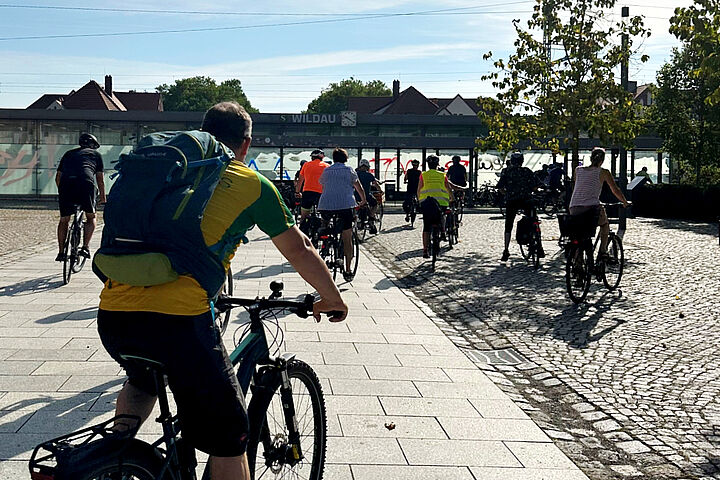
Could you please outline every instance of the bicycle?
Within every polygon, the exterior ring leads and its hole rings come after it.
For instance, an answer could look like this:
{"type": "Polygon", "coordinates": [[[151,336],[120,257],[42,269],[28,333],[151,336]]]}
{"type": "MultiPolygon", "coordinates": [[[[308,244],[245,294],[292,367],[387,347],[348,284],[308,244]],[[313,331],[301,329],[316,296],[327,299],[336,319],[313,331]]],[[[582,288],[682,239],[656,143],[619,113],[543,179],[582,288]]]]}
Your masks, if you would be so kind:
{"type": "Polygon", "coordinates": [[[551,217],[564,210],[564,192],[557,191],[548,187],[543,187],[538,197],[538,207],[547,216],[551,217]]]}
{"type": "Polygon", "coordinates": [[[322,219],[316,205],[313,205],[312,210],[308,214],[305,219],[300,222],[298,228],[310,239],[313,246],[317,249],[319,244],[318,232],[322,224],[322,219]]]}
{"type": "Polygon", "coordinates": [[[541,222],[538,217],[536,209],[534,205],[529,212],[525,211],[522,218],[518,222],[516,229],[517,238],[522,257],[531,264],[536,271],[540,267],[540,252],[543,251],[540,226],[541,222]],[[532,223],[527,232],[521,233],[521,222],[532,223]],[[520,237],[526,234],[530,233],[522,242],[520,237]]]}
{"type": "Polygon", "coordinates": [[[63,282],[65,285],[69,284],[72,274],[80,272],[84,266],[87,258],[79,254],[79,252],[84,236],[84,213],[81,207],[76,205],[74,214],[69,224],[67,233],[63,248],[63,282]]]}
{"type": "Polygon", "coordinates": [[[453,202],[450,206],[446,207],[444,212],[445,220],[445,233],[450,249],[459,242],[459,227],[460,223],[458,219],[458,212],[459,208],[456,202],[453,202]]]}
{"type": "MultiPolygon", "coordinates": [[[[339,228],[336,215],[332,215],[324,226],[319,229],[317,250],[321,257],[325,262],[329,270],[332,272],[333,280],[336,280],[339,271],[345,278],[346,271],[345,264],[344,243],[342,239],[342,232],[339,228]]],[[[359,240],[357,232],[357,228],[354,224],[352,233],[353,255],[350,274],[354,277],[357,271],[359,260],[359,240]]]]}
{"type": "Polygon", "coordinates": [[[455,215],[458,225],[462,222],[463,214],[464,216],[465,196],[465,190],[468,188],[466,187],[457,186],[453,188],[453,195],[455,199],[455,207],[454,211],[455,215]]]}
{"type": "MultiPolygon", "coordinates": [[[[372,234],[371,229],[378,220],[376,211],[376,217],[374,220],[370,215],[370,206],[366,204],[356,208],[356,230],[360,242],[364,242],[368,234],[372,234]]],[[[379,229],[375,228],[375,234],[379,233],[379,229]]]]}
{"type": "MultiPolygon", "coordinates": [[[[320,480],[323,474],[326,448],[327,426],[325,403],[321,383],[310,366],[289,353],[277,354],[282,344],[283,333],[276,315],[287,312],[305,318],[312,314],[314,295],[306,295],[302,301],[279,300],[283,287],[282,282],[271,282],[272,294],[267,298],[246,299],[231,297],[219,298],[214,307],[218,313],[240,306],[248,311],[250,320],[230,355],[243,395],[251,394],[248,406],[249,431],[247,453],[251,479],[295,477],[309,469],[308,479],[320,480]],[[276,330],[269,345],[266,331],[270,331],[263,321],[273,317],[276,330]]],[[[35,447],[29,463],[32,480],[71,478],[75,480],[170,480],[194,480],[197,463],[194,448],[182,438],[182,426],[177,416],[171,414],[164,379],[164,366],[155,360],[124,354],[124,359],[152,371],[156,382],[160,415],[156,421],[162,424],[164,434],[151,445],[134,437],[140,426],[140,417],[122,415],[90,427],[47,441],[35,447]],[[117,429],[118,424],[124,426],[124,430],[117,429]]],[[[202,479],[209,480],[209,469],[206,464],[202,479]]],[[[339,312],[328,312],[329,317],[339,312]]]]}
{"type": "MultiPolygon", "coordinates": [[[[576,304],[581,303],[587,296],[593,276],[599,281],[610,291],[617,289],[620,283],[624,268],[624,251],[621,238],[613,231],[609,231],[607,255],[603,255],[599,247],[602,235],[598,232],[593,244],[592,238],[597,228],[597,216],[595,212],[591,211],[585,214],[567,217],[561,224],[561,235],[566,236],[570,239],[564,246],[566,255],[566,269],[565,278],[567,291],[572,301],[576,304]]],[[[619,203],[613,203],[606,206],[622,205],[619,203]]]]}
{"type": "MultiPolygon", "coordinates": [[[[371,195],[373,195],[377,203],[376,211],[375,214],[377,230],[379,233],[382,229],[382,221],[384,214],[384,192],[380,189],[376,189],[372,188],[371,191],[371,195]]],[[[378,183],[381,185],[386,181],[379,181],[378,183]]]]}

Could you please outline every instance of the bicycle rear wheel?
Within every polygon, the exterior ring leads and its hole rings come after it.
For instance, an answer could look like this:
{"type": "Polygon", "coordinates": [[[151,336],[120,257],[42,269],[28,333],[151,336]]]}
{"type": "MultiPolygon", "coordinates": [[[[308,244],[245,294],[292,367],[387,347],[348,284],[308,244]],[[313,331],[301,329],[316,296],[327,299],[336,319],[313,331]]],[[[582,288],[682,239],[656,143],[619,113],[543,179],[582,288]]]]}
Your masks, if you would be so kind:
{"type": "Polygon", "coordinates": [[[615,290],[619,285],[622,277],[624,266],[624,251],[621,239],[617,235],[611,234],[610,240],[608,246],[608,256],[603,260],[604,267],[602,277],[603,283],[608,290],[615,290]]]}
{"type": "Polygon", "coordinates": [[[86,462],[71,473],[70,478],[77,480],[106,480],[111,479],[134,480],[155,480],[159,478],[165,479],[169,477],[168,472],[159,477],[162,467],[162,459],[158,451],[147,443],[134,439],[123,449],[121,454],[114,452],[107,452],[107,455],[101,455],[86,462]]]}
{"type": "Polygon", "coordinates": [[[71,248],[73,261],[72,268],[72,273],[79,273],[82,269],[86,261],[86,258],[78,253],[83,240],[84,228],[83,215],[81,212],[80,215],[75,218],[73,232],[71,239],[71,248]]]}
{"type": "Polygon", "coordinates": [[[539,256],[541,246],[539,233],[533,233],[533,239],[531,244],[532,246],[530,254],[531,258],[531,263],[536,271],[540,266],[540,254],[539,256]]]}
{"type": "Polygon", "coordinates": [[[63,264],[63,284],[69,284],[73,270],[73,263],[74,261],[71,257],[71,249],[70,247],[73,227],[73,223],[70,223],[67,234],[65,242],[64,241],[63,252],[64,257],[63,264]]]}
{"type": "Polygon", "coordinates": [[[342,273],[344,271],[344,267],[345,261],[341,238],[338,238],[332,241],[331,249],[332,253],[330,257],[332,260],[332,270],[333,280],[336,280],[338,272],[342,273]]]}
{"type": "Polygon", "coordinates": [[[411,205],[410,216],[410,224],[411,228],[415,226],[414,225],[416,219],[418,207],[417,203],[414,200],[411,205]]]}
{"type": "MultiPolygon", "coordinates": [[[[382,223],[384,212],[383,202],[378,202],[378,204],[376,214],[376,222],[377,232],[379,233],[382,229],[382,223]]],[[[414,218],[413,216],[413,220],[414,222],[414,218]]]]}
{"type": "MultiPolygon", "coordinates": [[[[228,267],[226,280],[219,296],[220,298],[225,297],[232,296],[234,290],[233,279],[233,275],[231,267],[228,267]]],[[[223,314],[221,320],[221,334],[224,334],[228,326],[232,310],[229,310],[223,314]]]]}
{"type": "Polygon", "coordinates": [[[593,262],[592,255],[592,245],[574,245],[570,247],[566,264],[566,272],[565,276],[567,291],[572,301],[577,304],[581,303],[585,298],[588,292],[592,278],[592,266],[593,262]]]}
{"type": "Polygon", "coordinates": [[[287,372],[290,382],[290,391],[283,392],[282,386],[277,386],[271,395],[253,396],[248,410],[251,423],[247,454],[252,479],[302,478],[312,480],[321,480],[323,475],[326,447],[327,429],[325,404],[321,385],[317,376],[310,366],[299,360],[291,360],[287,366],[287,372]],[[303,458],[296,462],[293,457],[293,447],[290,443],[287,412],[283,405],[289,406],[295,412],[294,419],[298,429],[300,446],[303,458]]]}
{"type": "Polygon", "coordinates": [[[357,233],[354,229],[352,233],[353,253],[353,258],[351,264],[351,272],[354,277],[356,275],[359,263],[359,241],[357,233]]]}

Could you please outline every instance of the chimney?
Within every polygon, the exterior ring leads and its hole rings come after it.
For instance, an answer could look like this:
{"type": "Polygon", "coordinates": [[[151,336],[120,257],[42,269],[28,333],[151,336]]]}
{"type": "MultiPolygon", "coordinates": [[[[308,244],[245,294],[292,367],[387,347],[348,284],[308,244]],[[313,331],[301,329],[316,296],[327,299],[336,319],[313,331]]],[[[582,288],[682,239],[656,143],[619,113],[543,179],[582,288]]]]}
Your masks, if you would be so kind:
{"type": "Polygon", "coordinates": [[[113,93],[112,79],[111,75],[106,75],[105,78],[105,89],[104,89],[107,95],[112,97],[113,93]]]}
{"type": "Polygon", "coordinates": [[[393,99],[397,99],[400,93],[400,81],[398,80],[394,80],[393,83],[393,99]]]}

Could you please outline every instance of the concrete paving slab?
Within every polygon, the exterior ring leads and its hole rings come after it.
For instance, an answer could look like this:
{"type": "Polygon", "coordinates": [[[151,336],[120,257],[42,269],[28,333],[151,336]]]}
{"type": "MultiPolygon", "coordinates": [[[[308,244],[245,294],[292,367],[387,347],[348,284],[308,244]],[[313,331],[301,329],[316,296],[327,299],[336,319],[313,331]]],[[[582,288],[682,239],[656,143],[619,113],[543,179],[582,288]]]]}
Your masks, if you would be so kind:
{"type": "Polygon", "coordinates": [[[376,416],[352,415],[338,415],[344,437],[396,438],[415,438],[444,439],[448,438],[443,429],[436,419],[431,417],[395,416],[390,415],[376,416]]]}
{"type": "Polygon", "coordinates": [[[354,480],[374,480],[381,479],[404,480],[473,480],[486,477],[473,477],[468,467],[448,467],[426,466],[404,466],[400,467],[394,466],[352,465],[352,472],[354,480]]]}
{"type": "Polygon", "coordinates": [[[480,466],[509,467],[519,467],[523,466],[503,442],[497,441],[442,440],[414,439],[398,439],[409,464],[413,465],[480,466]]]}

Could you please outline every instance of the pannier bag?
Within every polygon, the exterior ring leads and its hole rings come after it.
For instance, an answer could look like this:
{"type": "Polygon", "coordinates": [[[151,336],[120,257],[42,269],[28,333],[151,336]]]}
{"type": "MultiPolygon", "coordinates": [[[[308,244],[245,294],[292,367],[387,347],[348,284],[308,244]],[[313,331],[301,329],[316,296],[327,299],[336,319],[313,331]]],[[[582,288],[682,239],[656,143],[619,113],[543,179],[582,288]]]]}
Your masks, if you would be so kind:
{"type": "Polygon", "coordinates": [[[533,233],[535,230],[534,220],[528,216],[523,216],[518,222],[516,232],[516,239],[518,244],[523,245],[527,245],[530,243],[533,233]]]}
{"type": "Polygon", "coordinates": [[[93,270],[102,279],[135,286],[151,286],[174,281],[181,275],[191,275],[213,299],[220,290],[225,280],[225,270],[216,252],[224,250],[222,245],[206,246],[201,227],[203,213],[222,175],[234,154],[207,132],[189,131],[185,132],[157,132],[144,137],[130,153],[121,155],[116,166],[117,178],[109,193],[104,212],[104,226],[100,248],[93,259],[93,270]]]}

